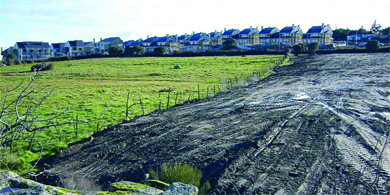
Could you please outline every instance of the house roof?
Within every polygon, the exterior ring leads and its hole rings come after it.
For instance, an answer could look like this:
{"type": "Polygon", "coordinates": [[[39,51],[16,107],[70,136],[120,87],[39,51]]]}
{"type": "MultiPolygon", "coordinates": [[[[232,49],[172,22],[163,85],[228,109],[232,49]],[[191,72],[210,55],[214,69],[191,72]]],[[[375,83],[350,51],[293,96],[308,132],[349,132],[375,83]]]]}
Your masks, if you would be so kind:
{"type": "Polygon", "coordinates": [[[164,36],[166,37],[160,37],[158,40],[157,38],[157,42],[167,42],[168,38],[169,37],[164,36]]]}
{"type": "Polygon", "coordinates": [[[184,40],[186,37],[186,35],[182,35],[177,38],[180,40],[184,40]]]}
{"type": "Polygon", "coordinates": [[[73,47],[80,47],[84,46],[84,45],[83,41],[79,40],[75,40],[73,41],[68,41],[70,46],[73,47]]]}
{"type": "Polygon", "coordinates": [[[134,43],[136,41],[130,40],[123,43],[124,46],[128,46],[134,43]]]}
{"type": "Polygon", "coordinates": [[[276,30],[276,27],[268,27],[270,28],[265,28],[260,31],[259,34],[267,34],[271,33],[275,28],[276,30]]]}
{"type": "Polygon", "coordinates": [[[218,35],[219,35],[223,34],[219,32],[213,32],[209,33],[210,37],[213,38],[218,35]]]}
{"type": "Polygon", "coordinates": [[[321,26],[314,26],[310,28],[307,32],[308,33],[320,33],[323,29],[323,27],[321,26]]]}
{"type": "Polygon", "coordinates": [[[222,34],[225,35],[231,35],[236,31],[238,31],[238,29],[231,29],[226,31],[222,34]]]}
{"type": "Polygon", "coordinates": [[[93,43],[91,42],[84,42],[84,46],[91,44],[93,43]]]}
{"type": "Polygon", "coordinates": [[[203,33],[197,33],[193,35],[190,39],[190,41],[198,41],[203,37],[208,35],[204,33],[203,33]]]}
{"type": "Polygon", "coordinates": [[[140,40],[138,40],[134,41],[134,42],[129,45],[131,46],[135,46],[139,45],[144,41],[140,40]]]}
{"type": "Polygon", "coordinates": [[[53,43],[52,46],[54,49],[59,49],[65,45],[65,43],[53,43]]]}
{"type": "Polygon", "coordinates": [[[118,37],[109,37],[111,38],[106,38],[101,41],[102,42],[113,42],[113,41],[118,39],[122,40],[118,37]]]}
{"type": "Polygon", "coordinates": [[[160,38],[158,37],[154,36],[156,37],[150,37],[143,41],[145,43],[151,43],[156,41],[160,38]]]}
{"type": "Polygon", "coordinates": [[[25,49],[29,48],[44,49],[50,49],[50,47],[49,43],[45,42],[18,42],[16,43],[18,47],[18,48],[25,49]]]}
{"type": "Polygon", "coordinates": [[[292,32],[294,28],[291,26],[287,27],[285,27],[279,31],[281,32],[279,33],[291,33],[292,32]]]}
{"type": "Polygon", "coordinates": [[[249,34],[251,31],[251,29],[250,28],[242,30],[239,34],[249,34]]]}

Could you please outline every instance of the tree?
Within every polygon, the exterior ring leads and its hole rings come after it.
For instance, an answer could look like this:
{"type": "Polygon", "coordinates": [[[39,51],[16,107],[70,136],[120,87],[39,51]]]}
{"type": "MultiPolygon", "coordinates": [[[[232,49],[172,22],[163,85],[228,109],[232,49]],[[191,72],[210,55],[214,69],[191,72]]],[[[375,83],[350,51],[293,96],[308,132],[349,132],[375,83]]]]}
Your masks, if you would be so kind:
{"type": "Polygon", "coordinates": [[[376,40],[370,40],[367,42],[366,49],[366,50],[370,52],[374,52],[378,50],[379,48],[379,42],[376,40]]]}
{"type": "Polygon", "coordinates": [[[153,53],[156,55],[160,56],[165,54],[166,52],[166,48],[164,47],[158,47],[154,49],[153,53]]]}
{"type": "Polygon", "coordinates": [[[335,41],[346,41],[347,39],[348,34],[350,30],[346,29],[337,29],[333,31],[333,37],[335,41]]]}
{"type": "Polygon", "coordinates": [[[117,57],[121,55],[122,51],[123,50],[119,47],[115,46],[112,46],[108,48],[108,52],[110,56],[115,57],[117,57]]]}
{"type": "Polygon", "coordinates": [[[237,48],[236,44],[237,46],[237,41],[235,39],[231,38],[228,39],[223,42],[223,46],[222,49],[225,50],[235,49],[237,48]]]}
{"type": "Polygon", "coordinates": [[[144,48],[143,48],[138,45],[137,46],[131,47],[126,47],[125,50],[124,55],[127,56],[141,55],[144,54],[145,51],[144,48]]]}
{"type": "Polygon", "coordinates": [[[293,51],[295,55],[296,56],[297,56],[302,53],[304,47],[303,44],[297,44],[293,46],[293,51]]]}
{"type": "Polygon", "coordinates": [[[7,55],[5,60],[5,64],[8,65],[12,65],[16,64],[17,60],[17,58],[16,54],[12,53],[11,53],[7,55]]]}
{"type": "Polygon", "coordinates": [[[369,32],[367,30],[362,27],[356,32],[359,34],[366,34],[369,32]]]}
{"type": "Polygon", "coordinates": [[[315,55],[318,48],[318,43],[310,43],[308,46],[308,50],[310,55],[315,55]]]}
{"type": "Polygon", "coordinates": [[[379,31],[384,35],[390,35],[390,27],[388,27],[386,28],[379,31]]]}

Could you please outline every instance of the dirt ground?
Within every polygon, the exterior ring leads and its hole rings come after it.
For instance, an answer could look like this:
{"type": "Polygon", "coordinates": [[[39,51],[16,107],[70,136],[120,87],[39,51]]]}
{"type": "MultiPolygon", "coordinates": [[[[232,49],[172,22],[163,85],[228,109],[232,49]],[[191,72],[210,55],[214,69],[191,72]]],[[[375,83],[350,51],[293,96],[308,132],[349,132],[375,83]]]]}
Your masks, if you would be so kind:
{"type": "Polygon", "coordinates": [[[291,65],[274,69],[276,73],[266,79],[243,88],[234,89],[210,99],[175,107],[166,112],[154,113],[117,126],[94,135],[92,139],[73,145],[52,158],[41,161],[41,166],[50,168],[51,175],[39,178],[47,183],[58,182],[58,177],[70,175],[89,178],[104,187],[110,182],[121,180],[141,181],[149,168],[155,168],[164,163],[188,163],[198,166],[205,174],[205,179],[211,180],[212,186],[211,194],[342,194],[383,194],[390,193],[390,140],[385,139],[389,131],[390,109],[390,54],[337,54],[308,57],[300,57],[291,65]]]}

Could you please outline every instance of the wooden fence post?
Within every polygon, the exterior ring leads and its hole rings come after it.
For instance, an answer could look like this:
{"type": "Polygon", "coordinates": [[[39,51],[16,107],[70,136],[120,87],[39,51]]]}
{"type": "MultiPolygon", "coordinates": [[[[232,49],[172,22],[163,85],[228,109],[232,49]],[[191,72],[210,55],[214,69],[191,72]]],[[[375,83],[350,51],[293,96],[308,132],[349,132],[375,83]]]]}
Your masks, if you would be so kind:
{"type": "Polygon", "coordinates": [[[142,111],[142,116],[144,116],[145,115],[144,110],[142,99],[141,95],[140,97],[139,95],[139,99],[142,111]]]}
{"type": "Polygon", "coordinates": [[[128,118],[129,114],[129,96],[130,92],[128,92],[126,106],[126,120],[129,120],[129,116],[128,118]]]}
{"type": "Polygon", "coordinates": [[[175,103],[175,107],[177,104],[178,96],[179,92],[176,92],[175,103]]]}
{"type": "Polygon", "coordinates": [[[198,99],[200,99],[200,86],[198,82],[198,99]]]}
{"type": "Polygon", "coordinates": [[[79,118],[77,113],[76,116],[75,128],[76,140],[78,137],[78,122],[79,118]]]}
{"type": "Polygon", "coordinates": [[[170,95],[171,89],[169,88],[167,102],[167,109],[168,111],[170,100],[170,95]]]}
{"type": "Polygon", "coordinates": [[[158,108],[160,112],[161,110],[161,97],[160,96],[161,94],[159,90],[159,107],[158,108]]]}

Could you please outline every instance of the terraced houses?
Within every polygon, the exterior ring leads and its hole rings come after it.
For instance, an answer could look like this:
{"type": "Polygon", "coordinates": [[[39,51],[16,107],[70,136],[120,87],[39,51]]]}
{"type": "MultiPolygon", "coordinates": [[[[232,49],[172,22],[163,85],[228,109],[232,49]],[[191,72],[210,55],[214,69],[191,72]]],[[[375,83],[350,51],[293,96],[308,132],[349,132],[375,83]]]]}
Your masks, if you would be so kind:
{"type": "Polygon", "coordinates": [[[2,51],[3,58],[10,53],[15,53],[18,61],[35,60],[46,59],[52,57],[75,56],[87,56],[95,54],[107,55],[109,47],[119,47],[123,51],[128,47],[139,46],[145,48],[145,52],[150,53],[159,47],[164,47],[166,53],[183,52],[201,52],[221,49],[225,40],[230,39],[235,39],[239,49],[248,50],[276,46],[280,48],[288,47],[300,43],[307,45],[314,42],[318,43],[320,46],[333,44],[332,31],[329,25],[322,24],[318,26],[314,26],[309,29],[305,35],[299,25],[293,25],[284,27],[280,30],[276,27],[257,28],[251,27],[242,30],[236,29],[225,29],[222,31],[216,31],[209,33],[202,32],[182,35],[168,35],[161,37],[153,36],[143,40],[131,40],[124,42],[120,37],[113,37],[102,39],[98,42],[93,41],[89,42],[84,42],[80,40],[67,41],[66,43],[55,43],[51,44],[44,42],[17,42],[14,46],[2,51]]]}

